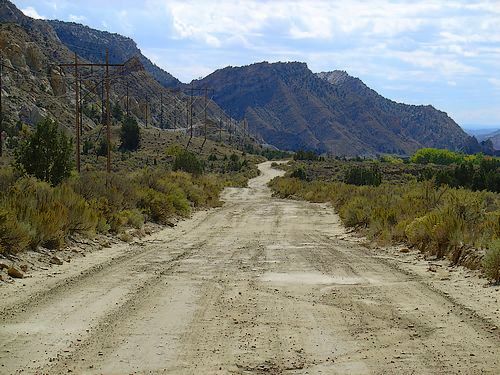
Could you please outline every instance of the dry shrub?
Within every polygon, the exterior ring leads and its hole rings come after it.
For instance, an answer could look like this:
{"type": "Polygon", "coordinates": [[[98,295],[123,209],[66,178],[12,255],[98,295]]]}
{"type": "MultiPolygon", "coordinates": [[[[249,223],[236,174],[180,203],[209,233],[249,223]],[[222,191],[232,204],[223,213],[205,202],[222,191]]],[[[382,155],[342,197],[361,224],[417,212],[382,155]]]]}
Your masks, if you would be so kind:
{"type": "Polygon", "coordinates": [[[97,227],[98,221],[98,213],[84,198],[73,191],[69,185],[63,185],[55,189],[55,198],[63,204],[67,210],[67,219],[63,231],[66,233],[79,233],[83,234],[88,233],[93,233],[97,227]]]}
{"type": "MultiPolygon", "coordinates": [[[[158,168],[141,170],[131,173],[118,173],[86,172],[72,178],[57,187],[53,187],[34,178],[24,178],[17,180],[11,170],[0,170],[0,186],[5,188],[0,194],[0,252],[18,252],[29,246],[35,248],[39,245],[50,248],[58,248],[63,245],[67,236],[75,232],[89,234],[95,232],[106,233],[110,231],[123,234],[124,228],[131,227],[141,229],[145,221],[145,216],[155,222],[165,224],[174,216],[186,217],[190,214],[193,207],[214,207],[220,205],[219,195],[224,187],[230,185],[233,176],[199,175],[195,176],[185,172],[173,172],[158,168]]],[[[245,173],[254,173],[256,167],[250,167],[246,162],[245,170],[238,178],[245,173]]]]}
{"type": "Polygon", "coordinates": [[[369,202],[366,197],[359,196],[354,198],[346,204],[341,207],[339,214],[345,225],[349,227],[368,226],[370,222],[370,213],[369,202]]]}
{"type": "Polygon", "coordinates": [[[64,242],[64,238],[65,234],[63,230],[67,223],[68,209],[55,197],[54,190],[49,184],[31,177],[21,179],[13,186],[8,195],[6,204],[7,210],[11,212],[16,216],[17,220],[28,226],[31,237],[30,240],[30,245],[33,249],[40,245],[52,249],[59,248],[64,242]]]}
{"type": "Polygon", "coordinates": [[[127,219],[127,225],[137,229],[141,229],[143,227],[145,220],[144,215],[137,209],[134,209],[130,210],[126,210],[122,211],[122,213],[127,219]]]}
{"type": "MultiPolygon", "coordinates": [[[[21,179],[16,182],[5,196],[2,202],[5,211],[9,213],[14,226],[22,227],[24,232],[29,233],[29,244],[33,249],[40,245],[53,249],[61,247],[65,243],[65,238],[68,234],[77,232],[82,233],[90,233],[94,231],[98,220],[96,212],[84,199],[73,191],[70,187],[65,185],[54,188],[48,184],[31,177],[21,179]]],[[[12,234],[19,233],[16,229],[11,228],[12,234]]]]}
{"type": "Polygon", "coordinates": [[[16,182],[17,178],[16,174],[12,168],[2,168],[4,169],[0,169],[0,196],[3,192],[7,192],[12,185],[16,182]]]}
{"type": "Polygon", "coordinates": [[[5,253],[16,253],[25,249],[30,244],[30,237],[29,228],[24,224],[19,222],[16,217],[4,209],[0,209],[0,254],[5,253]]]}
{"type": "Polygon", "coordinates": [[[496,240],[491,243],[490,247],[487,251],[485,256],[483,260],[483,267],[486,277],[491,280],[495,282],[500,283],[500,241],[496,240]]]}
{"type": "Polygon", "coordinates": [[[138,203],[140,208],[142,208],[150,220],[162,224],[168,223],[168,219],[174,215],[175,211],[172,205],[168,200],[166,195],[156,190],[149,188],[145,188],[140,191],[140,198],[138,203]]]}
{"type": "Polygon", "coordinates": [[[424,251],[439,257],[447,256],[456,261],[463,248],[480,248],[490,244],[492,240],[500,239],[500,219],[499,198],[497,194],[486,192],[474,192],[470,190],[436,186],[433,181],[417,182],[410,182],[398,185],[383,184],[379,186],[354,186],[336,182],[325,182],[321,181],[305,182],[294,178],[280,177],[272,180],[269,184],[276,196],[283,198],[299,198],[314,202],[330,202],[338,212],[345,225],[351,227],[366,228],[363,233],[378,240],[398,242],[406,242],[424,251]]]}

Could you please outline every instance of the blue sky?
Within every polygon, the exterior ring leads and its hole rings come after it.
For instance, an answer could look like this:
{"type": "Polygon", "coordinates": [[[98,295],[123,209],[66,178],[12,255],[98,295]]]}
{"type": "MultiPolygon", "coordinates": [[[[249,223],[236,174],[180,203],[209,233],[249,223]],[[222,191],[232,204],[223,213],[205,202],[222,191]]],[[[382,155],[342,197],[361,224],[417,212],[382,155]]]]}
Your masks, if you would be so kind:
{"type": "Polygon", "coordinates": [[[103,1],[36,0],[14,0],[15,4],[29,16],[79,22],[98,29],[119,33],[133,38],[146,56],[184,82],[206,75],[219,68],[229,65],[238,66],[260,61],[305,61],[313,72],[340,69],[360,78],[369,86],[390,99],[411,104],[430,104],[446,112],[462,126],[473,125],[480,127],[500,126],[500,0],[456,1],[437,0],[425,1],[356,0],[331,1],[313,0],[281,1],[233,0],[194,1],[186,0],[103,1]]]}

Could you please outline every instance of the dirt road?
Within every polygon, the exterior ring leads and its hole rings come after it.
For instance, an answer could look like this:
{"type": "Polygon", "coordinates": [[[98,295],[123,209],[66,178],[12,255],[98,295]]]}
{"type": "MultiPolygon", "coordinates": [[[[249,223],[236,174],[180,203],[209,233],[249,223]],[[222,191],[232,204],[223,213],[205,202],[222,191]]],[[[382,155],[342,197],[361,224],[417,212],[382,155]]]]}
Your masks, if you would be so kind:
{"type": "Polygon", "coordinates": [[[421,276],[403,271],[385,258],[362,246],[343,231],[337,215],[324,205],[273,198],[265,183],[280,173],[265,163],[260,166],[263,175],[251,181],[248,189],[227,189],[224,194],[225,206],[198,214],[174,228],[158,232],[143,243],[106,249],[60,267],[55,274],[51,271],[0,289],[0,373],[94,374],[162,373],[185,374],[341,374],[390,373],[395,374],[500,373],[500,337],[491,320],[458,303],[449,295],[429,286],[421,276]]]}

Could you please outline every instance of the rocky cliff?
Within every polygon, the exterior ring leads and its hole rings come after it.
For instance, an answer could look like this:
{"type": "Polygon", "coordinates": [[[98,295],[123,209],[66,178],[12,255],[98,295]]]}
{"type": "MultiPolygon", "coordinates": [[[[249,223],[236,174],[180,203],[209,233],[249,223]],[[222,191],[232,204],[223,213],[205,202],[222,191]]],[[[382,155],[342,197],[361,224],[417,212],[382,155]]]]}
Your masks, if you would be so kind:
{"type": "Polygon", "coordinates": [[[92,62],[101,63],[105,61],[105,49],[109,49],[109,55],[110,63],[121,63],[133,57],[138,57],[147,72],[161,84],[165,87],[179,87],[182,83],[170,74],[153,63],[146,57],[142,53],[135,42],[130,38],[114,33],[93,29],[87,26],[71,22],[66,22],[55,20],[47,21],[52,27],[61,41],[71,50],[78,53],[78,55],[92,62]]]}

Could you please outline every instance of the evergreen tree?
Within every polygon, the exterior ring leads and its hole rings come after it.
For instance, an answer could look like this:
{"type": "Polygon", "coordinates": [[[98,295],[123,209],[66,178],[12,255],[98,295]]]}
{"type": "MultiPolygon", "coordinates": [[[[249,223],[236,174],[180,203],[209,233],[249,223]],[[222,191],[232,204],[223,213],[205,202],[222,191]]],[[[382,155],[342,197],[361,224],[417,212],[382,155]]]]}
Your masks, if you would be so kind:
{"type": "Polygon", "coordinates": [[[134,151],[139,147],[141,135],[140,137],[140,130],[139,126],[137,122],[134,118],[130,117],[126,117],[122,125],[120,135],[121,140],[121,144],[120,148],[123,150],[134,151]]]}
{"type": "Polygon", "coordinates": [[[15,165],[21,171],[27,174],[32,175],[41,180],[48,182],[53,185],[56,185],[69,176],[73,167],[72,152],[72,141],[67,137],[63,131],[59,131],[57,124],[49,118],[45,118],[37,124],[35,132],[29,136],[26,140],[20,143],[16,151],[15,165]]]}

